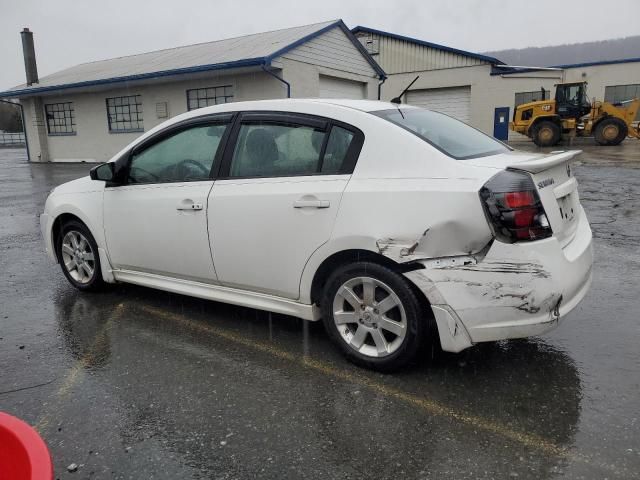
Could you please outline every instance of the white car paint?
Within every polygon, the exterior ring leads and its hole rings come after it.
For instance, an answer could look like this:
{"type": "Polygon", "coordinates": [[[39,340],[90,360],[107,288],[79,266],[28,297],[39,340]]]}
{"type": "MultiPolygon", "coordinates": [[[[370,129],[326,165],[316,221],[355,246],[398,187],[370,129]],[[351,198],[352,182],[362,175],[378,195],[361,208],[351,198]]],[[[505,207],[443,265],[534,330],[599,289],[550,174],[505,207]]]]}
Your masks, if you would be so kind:
{"type": "Polygon", "coordinates": [[[508,166],[521,165],[537,182],[552,173],[560,177],[578,151],[545,156],[515,152],[463,161],[454,160],[411,133],[367,112],[395,108],[392,104],[371,101],[315,100],[275,100],[224,104],[181,114],[148,132],[112,158],[111,162],[161,129],[190,118],[213,113],[243,111],[280,111],[304,113],[335,119],[355,126],[364,132],[365,141],[353,174],[262,179],[228,179],[180,184],[145,185],[105,188],[104,182],[82,179],[57,187],[48,198],[40,221],[48,253],[57,262],[53,247],[53,223],[62,214],[74,214],[89,227],[98,245],[104,280],[128,282],[204,298],[317,320],[320,312],[311,297],[313,278],[323,262],[335,254],[350,249],[366,250],[399,263],[421,263],[425,268],[404,273],[429,299],[444,350],[459,351],[477,342],[537,335],[554,327],[585,295],[591,280],[592,253],[590,227],[574,193],[575,220],[565,225],[557,212],[557,199],[577,189],[573,176],[552,188],[538,190],[555,233],[552,237],[532,242],[508,244],[494,240],[477,193],[494,174],[508,166]],[[327,209],[296,209],[294,201],[326,201],[327,209]],[[179,211],[175,207],[185,199],[203,205],[203,211],[179,211]]]}

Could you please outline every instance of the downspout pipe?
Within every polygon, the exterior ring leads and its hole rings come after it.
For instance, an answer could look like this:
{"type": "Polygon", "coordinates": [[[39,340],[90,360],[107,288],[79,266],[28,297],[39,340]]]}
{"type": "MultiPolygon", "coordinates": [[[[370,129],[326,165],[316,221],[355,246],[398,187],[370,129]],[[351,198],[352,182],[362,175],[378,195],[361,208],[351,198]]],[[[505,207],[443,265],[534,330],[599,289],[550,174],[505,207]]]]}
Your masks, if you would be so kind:
{"type": "Polygon", "coordinates": [[[24,106],[20,103],[16,103],[6,100],[0,99],[0,102],[19,107],[21,114],[21,119],[23,130],[27,155],[27,159],[30,163],[31,160],[29,148],[29,144],[27,136],[26,122],[24,112],[24,106]]]}
{"type": "Polygon", "coordinates": [[[287,90],[287,98],[291,98],[291,87],[290,83],[283,79],[267,68],[265,64],[261,64],[261,67],[263,71],[275,78],[286,86],[287,90]]]}
{"type": "Polygon", "coordinates": [[[386,81],[387,77],[386,76],[384,77],[380,77],[380,81],[378,84],[378,88],[377,99],[380,100],[381,100],[381,92],[382,86],[386,81]]]}

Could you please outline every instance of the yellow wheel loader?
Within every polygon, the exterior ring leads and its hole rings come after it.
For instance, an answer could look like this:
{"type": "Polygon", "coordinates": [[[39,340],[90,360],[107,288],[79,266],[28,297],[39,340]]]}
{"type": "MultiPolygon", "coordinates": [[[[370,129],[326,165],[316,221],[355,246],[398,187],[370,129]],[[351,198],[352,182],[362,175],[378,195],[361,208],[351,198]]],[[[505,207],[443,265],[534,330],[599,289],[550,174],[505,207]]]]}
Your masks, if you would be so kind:
{"type": "Polygon", "coordinates": [[[596,142],[601,145],[619,145],[628,135],[640,139],[640,125],[632,126],[640,107],[640,99],[636,98],[615,104],[595,100],[590,102],[586,93],[586,82],[556,84],[555,99],[536,101],[517,106],[514,111],[513,120],[510,124],[510,130],[529,136],[537,146],[554,146],[565,137],[586,136],[594,136],[596,142]]]}

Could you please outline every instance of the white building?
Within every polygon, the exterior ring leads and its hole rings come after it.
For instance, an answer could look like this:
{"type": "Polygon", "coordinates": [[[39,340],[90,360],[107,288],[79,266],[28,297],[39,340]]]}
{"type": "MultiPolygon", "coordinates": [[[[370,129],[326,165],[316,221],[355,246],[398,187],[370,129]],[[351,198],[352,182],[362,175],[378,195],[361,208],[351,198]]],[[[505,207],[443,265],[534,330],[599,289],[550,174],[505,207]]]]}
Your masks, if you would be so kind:
{"type": "Polygon", "coordinates": [[[403,100],[407,103],[442,111],[468,123],[485,132],[502,139],[507,139],[509,122],[515,105],[541,98],[543,87],[547,98],[555,91],[554,85],[561,82],[588,81],[588,96],[611,101],[618,101],[640,96],[640,58],[557,66],[550,69],[522,69],[508,67],[499,59],[374,29],[360,26],[351,30],[382,68],[388,77],[382,87],[382,99],[388,100],[398,95],[419,75],[419,79],[412,85],[403,100]]]}
{"type": "Polygon", "coordinates": [[[0,93],[0,98],[19,98],[24,108],[26,131],[31,161],[105,161],[139,135],[170,117],[194,108],[233,101],[293,97],[378,98],[378,84],[384,73],[341,20],[333,21],[88,63],[78,65],[42,78],[37,77],[32,33],[26,29],[22,32],[28,83],[0,93]]]}

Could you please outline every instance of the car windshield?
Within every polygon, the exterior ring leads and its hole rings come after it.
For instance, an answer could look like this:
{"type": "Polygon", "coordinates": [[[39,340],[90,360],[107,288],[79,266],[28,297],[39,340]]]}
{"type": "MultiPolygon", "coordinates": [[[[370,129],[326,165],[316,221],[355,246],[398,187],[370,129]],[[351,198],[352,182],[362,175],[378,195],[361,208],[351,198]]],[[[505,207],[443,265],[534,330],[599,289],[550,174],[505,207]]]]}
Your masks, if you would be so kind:
{"type": "Polygon", "coordinates": [[[449,156],[458,160],[462,160],[498,154],[509,151],[508,147],[491,137],[460,121],[441,113],[417,108],[399,108],[373,112],[371,113],[385,119],[413,133],[449,156]]]}

